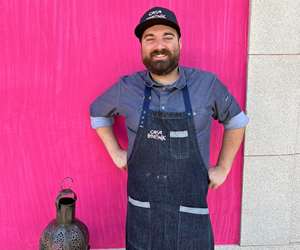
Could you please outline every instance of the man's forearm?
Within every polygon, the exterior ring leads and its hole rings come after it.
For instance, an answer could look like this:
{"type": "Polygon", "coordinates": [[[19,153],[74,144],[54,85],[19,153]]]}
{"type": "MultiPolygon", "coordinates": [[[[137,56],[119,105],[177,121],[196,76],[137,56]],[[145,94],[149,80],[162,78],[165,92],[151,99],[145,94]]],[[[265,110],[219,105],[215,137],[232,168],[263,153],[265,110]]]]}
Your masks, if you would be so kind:
{"type": "Polygon", "coordinates": [[[225,130],[224,132],[222,146],[219,156],[217,164],[217,166],[219,166],[225,170],[227,174],[228,174],[231,168],[233,161],[238,150],[243,140],[245,129],[246,128],[237,128],[239,129],[235,129],[225,130]]]}
{"type": "Polygon", "coordinates": [[[121,149],[117,139],[114,133],[112,126],[107,126],[109,127],[101,127],[96,129],[96,131],[98,135],[101,139],[107,150],[110,155],[111,156],[112,156],[121,149]]]}
{"type": "Polygon", "coordinates": [[[107,126],[109,127],[101,127],[96,129],[97,134],[98,134],[105,146],[110,156],[115,164],[118,168],[126,169],[127,165],[127,151],[122,149],[119,144],[117,139],[111,126],[107,126]]]}

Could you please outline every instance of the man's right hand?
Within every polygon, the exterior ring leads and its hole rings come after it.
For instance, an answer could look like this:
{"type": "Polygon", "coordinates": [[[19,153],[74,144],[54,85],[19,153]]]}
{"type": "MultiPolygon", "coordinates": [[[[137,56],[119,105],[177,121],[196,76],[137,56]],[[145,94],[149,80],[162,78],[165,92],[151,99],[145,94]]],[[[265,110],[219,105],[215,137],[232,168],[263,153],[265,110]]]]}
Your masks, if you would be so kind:
{"type": "Polygon", "coordinates": [[[114,153],[113,152],[111,156],[113,161],[118,168],[123,169],[127,169],[127,151],[120,149],[118,151],[117,149],[114,153]]]}

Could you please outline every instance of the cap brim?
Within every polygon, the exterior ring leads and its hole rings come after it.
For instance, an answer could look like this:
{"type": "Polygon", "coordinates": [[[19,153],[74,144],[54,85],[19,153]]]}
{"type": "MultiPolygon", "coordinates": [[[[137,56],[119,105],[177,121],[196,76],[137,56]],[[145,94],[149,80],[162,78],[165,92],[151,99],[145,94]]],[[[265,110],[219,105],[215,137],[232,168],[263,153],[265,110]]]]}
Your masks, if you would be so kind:
{"type": "Polygon", "coordinates": [[[169,26],[173,28],[177,31],[179,37],[181,36],[180,29],[178,25],[177,24],[166,19],[160,18],[158,18],[154,19],[150,19],[136,26],[135,30],[135,34],[140,40],[143,34],[146,29],[152,26],[162,24],[160,25],[165,25],[169,26]]]}

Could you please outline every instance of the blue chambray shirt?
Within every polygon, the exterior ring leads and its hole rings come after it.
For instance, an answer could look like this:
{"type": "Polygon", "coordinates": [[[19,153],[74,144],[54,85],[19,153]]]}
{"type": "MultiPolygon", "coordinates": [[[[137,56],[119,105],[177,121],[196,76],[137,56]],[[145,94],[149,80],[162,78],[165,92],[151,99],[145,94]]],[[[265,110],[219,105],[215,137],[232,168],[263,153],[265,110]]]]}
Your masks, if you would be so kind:
{"type": "Polygon", "coordinates": [[[249,121],[248,117],[241,109],[234,97],[229,93],[227,89],[214,74],[198,69],[179,66],[179,78],[173,83],[169,85],[162,85],[152,80],[149,71],[141,71],[129,76],[124,76],[115,84],[102,94],[95,99],[90,106],[91,125],[95,129],[99,127],[112,126],[114,115],[124,115],[126,119],[126,123],[128,138],[128,159],[130,156],[138,127],[143,101],[145,84],[152,88],[152,99],[150,105],[150,109],[157,111],[176,112],[181,112],[185,111],[183,96],[181,90],[186,85],[188,86],[197,136],[197,140],[202,157],[206,166],[209,167],[209,143],[212,118],[223,124],[225,129],[232,129],[245,127],[249,121]]]}

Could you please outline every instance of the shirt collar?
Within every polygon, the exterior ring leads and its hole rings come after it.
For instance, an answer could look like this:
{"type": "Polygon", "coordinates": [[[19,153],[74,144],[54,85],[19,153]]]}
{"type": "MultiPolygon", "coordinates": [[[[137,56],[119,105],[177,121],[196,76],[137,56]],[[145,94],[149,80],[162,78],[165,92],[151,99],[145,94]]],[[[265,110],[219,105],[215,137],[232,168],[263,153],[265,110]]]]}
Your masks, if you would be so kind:
{"type": "Polygon", "coordinates": [[[180,66],[178,67],[179,71],[179,77],[175,82],[170,85],[161,85],[156,82],[151,78],[149,70],[145,71],[144,84],[150,87],[157,86],[164,86],[167,88],[173,88],[182,89],[187,83],[186,84],[186,79],[184,69],[180,66]]]}

